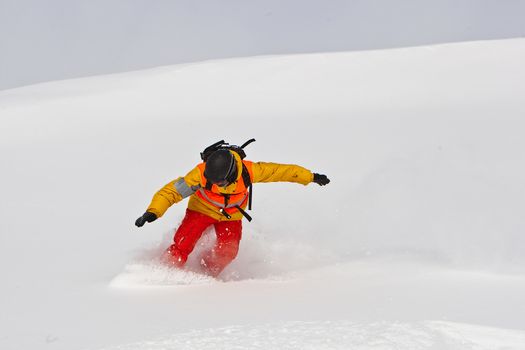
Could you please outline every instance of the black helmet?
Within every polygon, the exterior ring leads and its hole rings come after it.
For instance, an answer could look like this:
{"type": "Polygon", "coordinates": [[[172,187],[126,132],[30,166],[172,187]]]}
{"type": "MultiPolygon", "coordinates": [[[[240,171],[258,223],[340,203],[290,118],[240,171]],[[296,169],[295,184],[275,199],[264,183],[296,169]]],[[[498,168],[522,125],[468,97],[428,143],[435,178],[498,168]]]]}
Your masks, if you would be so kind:
{"type": "Polygon", "coordinates": [[[233,155],[229,150],[225,149],[221,149],[214,152],[208,157],[206,161],[204,175],[208,181],[214,184],[217,184],[221,186],[224,186],[234,181],[236,176],[236,164],[235,159],[233,155]]]}

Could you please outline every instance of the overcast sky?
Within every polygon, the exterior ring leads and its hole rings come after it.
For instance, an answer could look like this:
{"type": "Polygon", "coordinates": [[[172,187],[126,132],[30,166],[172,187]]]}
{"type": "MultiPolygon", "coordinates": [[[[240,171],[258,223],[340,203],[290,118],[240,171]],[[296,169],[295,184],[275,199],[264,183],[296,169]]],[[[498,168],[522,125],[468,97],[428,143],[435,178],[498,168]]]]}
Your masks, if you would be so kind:
{"type": "Polygon", "coordinates": [[[132,70],[170,64],[228,57],[273,54],[372,49],[469,40],[525,37],[525,0],[263,0],[0,0],[0,90],[43,81],[132,70]]]}

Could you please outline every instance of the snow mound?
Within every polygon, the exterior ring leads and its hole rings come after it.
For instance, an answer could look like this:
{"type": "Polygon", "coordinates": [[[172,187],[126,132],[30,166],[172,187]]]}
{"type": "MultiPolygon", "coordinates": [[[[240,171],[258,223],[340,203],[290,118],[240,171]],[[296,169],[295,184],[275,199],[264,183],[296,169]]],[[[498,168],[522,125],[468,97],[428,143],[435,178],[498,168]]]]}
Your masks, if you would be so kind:
{"type": "Polygon", "coordinates": [[[202,330],[196,330],[171,336],[166,338],[107,348],[103,350],[136,350],[147,349],[151,350],[186,349],[277,349],[281,350],[292,349],[327,349],[382,350],[393,349],[416,350],[432,349],[449,350],[489,350],[499,349],[514,350],[523,349],[525,342],[525,332],[510,330],[444,322],[398,323],[379,322],[366,324],[355,323],[346,321],[324,321],[320,322],[284,322],[261,325],[244,325],[202,330]]]}
{"type": "Polygon", "coordinates": [[[110,283],[110,287],[115,288],[128,288],[147,287],[170,286],[193,285],[199,285],[212,283],[217,281],[212,277],[204,275],[191,271],[178,269],[164,265],[156,261],[149,262],[136,262],[126,265],[123,272],[116,276],[110,283]]]}

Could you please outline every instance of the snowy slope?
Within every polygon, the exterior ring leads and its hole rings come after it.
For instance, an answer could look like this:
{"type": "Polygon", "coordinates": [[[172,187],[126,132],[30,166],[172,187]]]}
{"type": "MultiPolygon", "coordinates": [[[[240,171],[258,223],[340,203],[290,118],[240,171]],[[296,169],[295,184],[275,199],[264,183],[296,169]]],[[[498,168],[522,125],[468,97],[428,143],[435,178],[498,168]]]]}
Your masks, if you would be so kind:
{"type": "MultiPolygon", "coordinates": [[[[0,305],[0,349],[206,349],[210,348],[333,349],[525,349],[525,235],[524,147],[525,40],[519,39],[363,52],[246,58],[158,68],[152,70],[49,83],[0,92],[0,156],[2,167],[0,214],[0,270],[2,278],[0,305]],[[222,280],[183,286],[171,285],[175,275],[143,264],[164,249],[183,215],[186,203],[173,207],[162,219],[137,230],[132,224],[158,188],[194,167],[203,147],[222,138],[238,144],[254,136],[258,141],[249,147],[249,159],[298,164],[329,175],[333,182],[326,187],[263,183],[254,188],[254,222],[246,223],[239,258],[223,273],[222,280]]],[[[210,244],[213,234],[208,231],[201,244],[210,244]]]]}
{"type": "Polygon", "coordinates": [[[46,81],[91,75],[130,71],[163,65],[233,57],[245,57],[266,54],[290,54],[335,51],[353,51],[434,44],[438,43],[524,37],[525,23],[522,18],[525,11],[525,3],[520,1],[476,0],[428,0],[424,2],[409,0],[382,0],[366,1],[332,0],[328,3],[323,1],[287,0],[267,0],[251,1],[233,0],[215,1],[160,0],[153,3],[148,0],[75,1],[67,0],[1,0],[0,8],[0,90],[46,81]]]}

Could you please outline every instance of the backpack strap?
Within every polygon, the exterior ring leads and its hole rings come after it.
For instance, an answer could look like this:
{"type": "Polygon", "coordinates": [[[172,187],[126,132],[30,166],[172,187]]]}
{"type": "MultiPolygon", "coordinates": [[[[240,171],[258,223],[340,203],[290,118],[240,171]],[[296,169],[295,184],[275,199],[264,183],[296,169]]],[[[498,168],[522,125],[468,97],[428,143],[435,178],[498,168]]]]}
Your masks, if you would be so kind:
{"type": "Polygon", "coordinates": [[[252,217],[238,205],[236,206],[235,206],[242,215],[250,222],[252,221],[252,217]]]}
{"type": "Polygon", "coordinates": [[[244,143],[240,148],[244,149],[247,146],[251,143],[257,141],[253,138],[249,140],[244,143]]]}
{"type": "MultiPolygon", "coordinates": [[[[245,164],[243,162],[242,166],[243,164],[242,176],[244,184],[248,191],[249,197],[248,205],[248,209],[251,210],[252,208],[252,187],[253,189],[252,183],[248,169],[247,169],[245,164]]],[[[252,217],[244,210],[239,206],[241,205],[236,205],[235,208],[250,222],[252,221],[252,217]]],[[[220,209],[221,213],[227,217],[228,219],[232,217],[223,209],[220,209]]],[[[225,196],[225,203],[227,203],[228,199],[229,198],[225,196]]]]}
{"type": "Polygon", "coordinates": [[[249,192],[249,196],[248,209],[252,211],[252,198],[253,188],[249,172],[246,166],[243,161],[243,163],[242,176],[245,187],[247,188],[249,192]]]}

